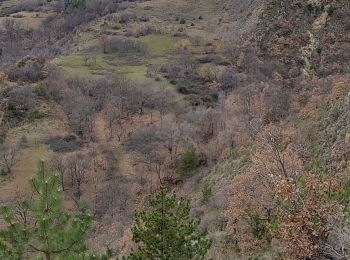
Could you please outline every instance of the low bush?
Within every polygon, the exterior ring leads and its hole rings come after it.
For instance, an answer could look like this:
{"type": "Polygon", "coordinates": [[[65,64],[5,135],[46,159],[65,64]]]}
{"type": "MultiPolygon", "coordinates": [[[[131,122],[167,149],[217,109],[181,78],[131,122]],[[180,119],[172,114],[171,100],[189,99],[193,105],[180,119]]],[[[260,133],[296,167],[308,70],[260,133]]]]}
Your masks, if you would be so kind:
{"type": "Polygon", "coordinates": [[[199,158],[194,148],[190,148],[181,156],[180,165],[180,169],[182,173],[187,174],[195,170],[199,167],[200,163],[199,158]]]}
{"type": "Polygon", "coordinates": [[[7,93],[7,110],[10,111],[27,111],[34,107],[35,101],[36,96],[31,85],[23,85],[25,86],[20,86],[16,87],[7,93]]]}
{"type": "Polygon", "coordinates": [[[145,53],[147,50],[147,46],[144,44],[136,40],[129,39],[125,39],[120,37],[110,37],[108,40],[107,47],[106,45],[107,52],[124,52],[126,53],[135,51],[133,52],[145,53]]]}
{"type": "Polygon", "coordinates": [[[13,81],[18,81],[35,82],[41,80],[45,77],[44,71],[43,70],[45,62],[44,59],[39,59],[32,60],[34,59],[28,59],[19,61],[16,65],[10,66],[10,67],[7,72],[8,76],[9,79],[13,81]]]}
{"type": "Polygon", "coordinates": [[[64,0],[64,5],[65,9],[72,8],[82,8],[86,6],[86,0],[64,0]]]}
{"type": "Polygon", "coordinates": [[[46,113],[36,110],[31,112],[28,115],[28,120],[31,121],[42,119],[48,116],[46,113]]]}
{"type": "MultiPolygon", "coordinates": [[[[19,3],[15,5],[13,5],[8,8],[3,8],[3,10],[2,11],[4,16],[9,16],[7,15],[13,14],[24,11],[30,12],[41,11],[43,5],[42,1],[38,0],[32,0],[30,1],[19,1],[19,3]]],[[[20,18],[18,14],[17,14],[12,17],[19,18],[20,18]]]]}
{"type": "Polygon", "coordinates": [[[77,139],[74,135],[70,135],[68,136],[63,137],[57,136],[51,137],[46,140],[45,144],[49,145],[49,146],[54,152],[58,152],[62,153],[67,152],[72,152],[80,149],[80,145],[77,139]]]}
{"type": "Polygon", "coordinates": [[[210,183],[207,182],[203,185],[202,190],[202,203],[207,203],[212,195],[213,194],[212,191],[212,187],[210,183]]]}

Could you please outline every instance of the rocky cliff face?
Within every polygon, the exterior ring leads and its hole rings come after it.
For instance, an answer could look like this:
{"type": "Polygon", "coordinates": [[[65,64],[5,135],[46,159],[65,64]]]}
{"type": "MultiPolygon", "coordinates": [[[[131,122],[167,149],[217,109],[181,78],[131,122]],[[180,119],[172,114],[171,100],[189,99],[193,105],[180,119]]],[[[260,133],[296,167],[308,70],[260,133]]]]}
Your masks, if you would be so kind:
{"type": "Polygon", "coordinates": [[[350,32],[346,17],[349,17],[350,13],[348,1],[286,1],[273,1],[268,2],[260,19],[255,36],[255,38],[265,56],[272,59],[277,59],[287,66],[288,72],[283,77],[295,78],[301,75],[311,78],[314,76],[326,76],[335,73],[347,73],[349,70],[349,56],[347,51],[350,46],[350,32]],[[299,68],[302,70],[295,70],[299,68]]]}

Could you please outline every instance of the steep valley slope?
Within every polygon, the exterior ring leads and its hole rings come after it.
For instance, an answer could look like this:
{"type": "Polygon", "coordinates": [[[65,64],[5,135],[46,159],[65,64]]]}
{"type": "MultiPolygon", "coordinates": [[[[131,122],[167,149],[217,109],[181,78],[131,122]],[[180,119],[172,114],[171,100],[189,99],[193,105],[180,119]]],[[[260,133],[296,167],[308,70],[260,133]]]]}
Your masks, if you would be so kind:
{"type": "Polygon", "coordinates": [[[0,0],[0,202],[16,207],[16,199],[31,197],[28,181],[35,173],[38,162],[43,159],[50,169],[60,174],[66,210],[90,208],[94,216],[88,243],[94,251],[103,253],[108,246],[117,256],[124,256],[137,247],[132,239],[131,229],[135,211],[148,210],[150,196],[161,187],[191,201],[191,215],[201,219],[200,227],[207,230],[213,244],[206,259],[349,259],[350,255],[350,187],[350,15],[350,2],[346,0],[169,0],[131,1],[85,0],[83,5],[65,6],[68,1],[0,0]]]}

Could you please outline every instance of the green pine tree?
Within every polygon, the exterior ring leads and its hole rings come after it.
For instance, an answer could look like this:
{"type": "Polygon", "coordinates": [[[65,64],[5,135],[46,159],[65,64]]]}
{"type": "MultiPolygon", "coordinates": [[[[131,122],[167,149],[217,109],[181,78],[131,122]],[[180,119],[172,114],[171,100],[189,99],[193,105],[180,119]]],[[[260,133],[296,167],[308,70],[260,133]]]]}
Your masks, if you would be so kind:
{"type": "Polygon", "coordinates": [[[18,203],[16,213],[6,206],[1,206],[0,213],[7,227],[0,230],[0,259],[12,260],[23,259],[62,259],[67,260],[74,259],[97,259],[97,257],[87,254],[88,249],[85,243],[86,235],[89,230],[92,219],[92,215],[85,211],[81,212],[76,215],[71,215],[64,211],[63,206],[63,193],[59,185],[59,180],[57,175],[47,174],[45,168],[44,163],[42,162],[37,173],[36,177],[30,180],[31,186],[34,194],[34,198],[33,202],[23,201],[18,203]]]}
{"type": "Polygon", "coordinates": [[[138,244],[138,249],[125,259],[134,259],[145,260],[149,259],[170,260],[178,260],[203,259],[210,247],[212,243],[211,239],[207,238],[207,231],[199,231],[200,220],[191,218],[190,215],[190,205],[188,200],[177,200],[175,194],[169,196],[163,189],[152,199],[150,204],[151,208],[150,212],[140,212],[136,214],[132,230],[133,236],[133,241],[138,244]]]}

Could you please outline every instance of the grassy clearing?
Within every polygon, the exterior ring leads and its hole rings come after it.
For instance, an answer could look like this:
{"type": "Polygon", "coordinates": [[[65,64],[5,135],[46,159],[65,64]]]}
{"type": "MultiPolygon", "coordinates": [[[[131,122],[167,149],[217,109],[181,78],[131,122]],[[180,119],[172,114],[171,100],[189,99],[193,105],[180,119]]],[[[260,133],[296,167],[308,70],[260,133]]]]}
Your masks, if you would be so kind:
{"type": "MultiPolygon", "coordinates": [[[[122,53],[93,54],[85,55],[79,52],[74,54],[57,58],[53,61],[56,65],[61,66],[68,76],[77,75],[89,78],[97,78],[109,74],[125,74],[128,79],[140,81],[144,80],[147,72],[147,66],[151,64],[160,64],[166,62],[166,52],[172,50],[178,45],[182,38],[169,35],[155,34],[141,37],[137,40],[147,45],[149,52],[141,53],[136,52],[122,53]]],[[[93,35],[85,35],[80,40],[80,45],[85,47],[98,44],[93,35]]],[[[86,49],[80,47],[77,49],[86,49]]]]}
{"type": "MultiPolygon", "coordinates": [[[[15,19],[16,23],[17,22],[24,28],[36,29],[39,28],[43,21],[48,17],[53,15],[53,13],[33,12],[21,11],[23,12],[18,12],[9,16],[12,17],[15,19]]],[[[3,21],[9,17],[0,17],[0,28],[4,27],[3,26],[3,21]]]]}
{"type": "Polygon", "coordinates": [[[24,150],[23,155],[21,159],[15,168],[13,174],[18,176],[19,175],[23,176],[24,175],[34,175],[37,169],[38,163],[42,160],[47,160],[53,152],[45,145],[41,144],[24,150]]]}
{"type": "MultiPolygon", "coordinates": [[[[0,201],[5,201],[15,197],[19,194],[22,194],[28,191],[28,184],[29,178],[35,174],[40,160],[46,160],[51,156],[52,152],[47,145],[43,144],[44,140],[49,136],[64,135],[66,134],[66,123],[59,118],[51,117],[47,117],[40,120],[35,120],[35,121],[21,126],[17,128],[10,129],[6,137],[7,141],[15,143],[20,141],[24,136],[26,141],[22,150],[21,155],[11,174],[7,176],[0,176],[0,201]]],[[[53,106],[48,108],[49,112],[56,115],[61,112],[53,106]]]]}
{"type": "Polygon", "coordinates": [[[20,160],[14,168],[10,176],[3,177],[2,181],[5,182],[1,185],[0,194],[0,201],[6,201],[16,197],[17,195],[26,193],[29,189],[29,180],[31,176],[35,175],[37,169],[38,163],[42,160],[47,160],[52,153],[46,145],[38,145],[23,150],[20,160]]]}
{"type": "Polygon", "coordinates": [[[125,74],[128,79],[135,80],[141,80],[145,79],[148,64],[160,64],[166,61],[166,58],[162,57],[143,57],[138,54],[121,56],[117,54],[103,54],[89,55],[87,60],[84,55],[78,54],[72,54],[74,55],[63,56],[54,60],[53,62],[64,69],[67,75],[79,75],[90,78],[97,78],[104,75],[112,73],[119,74],[125,74]]]}
{"type": "Polygon", "coordinates": [[[156,56],[164,54],[167,51],[174,49],[181,40],[182,38],[169,35],[159,34],[152,34],[142,37],[140,37],[139,40],[147,45],[150,51],[151,55],[156,55],[156,56]]]}
{"type": "Polygon", "coordinates": [[[69,55],[54,60],[55,64],[62,67],[66,71],[68,75],[74,75],[78,74],[82,76],[94,78],[102,76],[110,73],[114,73],[119,74],[119,73],[126,74],[127,77],[132,80],[140,80],[144,79],[147,71],[147,64],[125,65],[114,65],[107,61],[109,57],[110,59],[110,55],[93,55],[86,63],[83,55],[69,55]]]}
{"type": "Polygon", "coordinates": [[[140,81],[144,79],[147,71],[147,66],[145,65],[140,65],[138,66],[123,66],[118,69],[118,72],[124,74],[126,74],[127,78],[131,79],[132,80],[140,80],[140,81]]]}
{"type": "MultiPolygon", "coordinates": [[[[53,116],[49,116],[41,119],[34,120],[30,122],[19,127],[10,129],[6,135],[7,141],[12,142],[18,142],[24,135],[26,138],[29,146],[37,145],[37,143],[41,143],[43,140],[49,136],[56,135],[62,135],[66,134],[67,124],[59,117],[53,116]]],[[[61,110],[56,107],[50,104],[50,107],[45,109],[43,108],[39,109],[39,111],[42,111],[47,114],[52,115],[60,115],[61,110]]]]}
{"type": "MultiPolygon", "coordinates": [[[[68,76],[78,75],[90,78],[97,78],[109,74],[125,74],[128,79],[133,80],[141,81],[145,79],[147,71],[147,66],[151,64],[161,64],[167,61],[166,52],[175,48],[182,38],[169,35],[154,34],[138,38],[139,40],[147,45],[149,52],[145,53],[124,53],[92,54],[86,55],[79,53],[74,54],[57,58],[53,62],[64,70],[68,76]]],[[[83,41],[86,45],[92,42],[86,39],[83,41]]]]}

